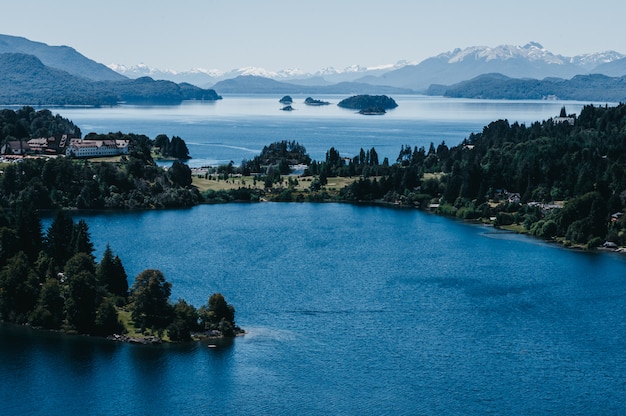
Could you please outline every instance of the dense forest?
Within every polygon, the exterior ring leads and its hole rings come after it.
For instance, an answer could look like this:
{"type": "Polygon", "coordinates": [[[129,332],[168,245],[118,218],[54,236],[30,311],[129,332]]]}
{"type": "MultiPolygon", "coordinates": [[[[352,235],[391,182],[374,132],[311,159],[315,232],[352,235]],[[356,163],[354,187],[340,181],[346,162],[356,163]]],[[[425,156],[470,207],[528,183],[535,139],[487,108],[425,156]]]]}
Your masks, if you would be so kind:
{"type": "Polygon", "coordinates": [[[352,175],[361,173],[362,178],[341,192],[342,199],[354,201],[371,201],[378,200],[406,205],[427,207],[434,203],[439,212],[467,219],[496,217],[496,225],[520,224],[538,237],[562,239],[567,244],[599,245],[607,241],[626,246],[626,224],[622,215],[626,196],[626,104],[613,107],[585,106],[578,117],[570,115],[563,122],[552,119],[527,125],[500,120],[492,122],[479,133],[472,134],[457,146],[449,147],[443,142],[436,146],[431,143],[429,149],[403,146],[394,165],[372,163],[370,150],[370,160],[363,159],[363,152],[347,165],[341,165],[334,152],[327,153],[326,161],[317,165],[317,170],[327,175],[352,175]]]}
{"type": "MultiPolygon", "coordinates": [[[[626,246],[626,223],[622,214],[626,200],[626,104],[613,107],[584,106],[579,116],[567,114],[564,108],[560,117],[527,125],[499,120],[486,125],[482,132],[471,134],[458,145],[450,147],[444,142],[423,147],[402,146],[393,164],[386,158],[380,160],[374,147],[350,158],[342,157],[338,149],[329,148],[324,161],[311,161],[303,176],[312,178],[309,189],[304,193],[294,191],[297,181],[291,179],[288,186],[283,186],[286,170],[270,169],[272,165],[256,159],[254,172],[261,172],[257,180],[264,181],[266,190],[263,198],[281,201],[320,201],[337,200],[355,202],[375,202],[428,209],[459,218],[494,222],[496,226],[511,226],[542,238],[558,240],[567,245],[595,247],[606,242],[626,246]],[[357,179],[334,194],[327,189],[328,177],[351,177],[357,179]]],[[[243,188],[231,192],[235,199],[252,200],[253,192],[243,188]]],[[[251,163],[245,160],[237,173],[249,174],[251,163]]],[[[306,153],[302,146],[297,146],[304,157],[306,153]]]]}
{"type": "MultiPolygon", "coordinates": [[[[159,340],[164,332],[171,341],[189,340],[194,332],[232,336],[241,331],[234,322],[234,308],[226,302],[221,294],[212,294],[207,304],[198,309],[182,300],[173,304],[170,300],[171,286],[159,270],[147,270],[138,275],[130,288],[120,259],[108,246],[100,262],[96,264],[88,226],[83,220],[74,223],[66,208],[97,209],[106,208],[125,209],[188,206],[198,204],[201,198],[197,190],[191,186],[191,171],[187,165],[176,160],[168,170],[157,167],[152,158],[155,146],[165,156],[183,155],[188,158],[188,150],[182,138],[159,135],[158,146],[145,135],[117,133],[104,134],[89,133],[87,139],[130,140],[129,152],[119,163],[76,160],[64,157],[48,158],[25,158],[18,162],[4,164],[0,181],[0,321],[86,334],[101,335],[121,334],[130,328],[127,322],[132,322],[136,337],[155,333],[159,340]],[[43,234],[38,212],[42,209],[58,209],[50,228],[43,234]]],[[[80,130],[69,121],[53,115],[47,110],[36,111],[27,106],[18,111],[0,110],[0,129],[2,141],[27,138],[68,135],[80,137],[80,130]]]]}
{"type": "Polygon", "coordinates": [[[14,212],[0,211],[0,322],[23,324],[46,329],[103,336],[132,332],[132,337],[116,338],[140,342],[147,336],[158,341],[165,335],[172,341],[190,341],[193,333],[228,336],[234,336],[242,330],[234,322],[235,311],[218,292],[211,295],[206,305],[196,308],[180,298],[175,304],[170,301],[171,285],[159,270],[145,270],[135,277],[133,285],[129,288],[127,275],[119,257],[107,246],[100,261],[96,263],[93,255],[94,249],[87,224],[82,220],[75,223],[67,211],[59,210],[44,236],[37,212],[26,205],[20,205],[14,212]]]}
{"type": "Polygon", "coordinates": [[[31,107],[27,106],[15,111],[10,109],[0,109],[0,144],[4,144],[8,141],[35,138],[67,135],[69,137],[81,137],[81,130],[72,122],[64,118],[57,114],[53,116],[52,112],[46,109],[37,111],[31,107]]]}

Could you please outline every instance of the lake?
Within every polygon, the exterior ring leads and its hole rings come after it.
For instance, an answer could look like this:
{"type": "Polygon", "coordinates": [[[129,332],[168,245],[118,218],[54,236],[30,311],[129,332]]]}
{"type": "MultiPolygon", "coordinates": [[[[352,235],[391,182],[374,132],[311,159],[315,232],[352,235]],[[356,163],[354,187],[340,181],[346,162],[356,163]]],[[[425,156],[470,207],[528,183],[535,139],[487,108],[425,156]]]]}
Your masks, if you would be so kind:
{"type": "MultiPolygon", "coordinates": [[[[221,292],[236,309],[236,320],[249,333],[212,349],[201,343],[148,347],[0,326],[0,413],[10,415],[61,414],[125,415],[138,414],[303,415],[336,414],[349,415],[532,414],[623,414],[626,394],[626,258],[618,254],[576,252],[517,235],[412,210],[341,204],[260,203],[197,206],[191,209],[118,213],[76,213],[88,222],[99,261],[108,242],[121,258],[131,280],[144,269],[159,268],[172,284],[172,301],[182,298],[200,307],[213,292],[221,292]]],[[[389,140],[389,154],[399,151],[399,146],[432,137],[418,130],[420,125],[444,128],[460,133],[448,143],[455,144],[475,129],[463,130],[498,112],[524,120],[531,114],[557,114],[563,102],[485,102],[482,113],[478,102],[434,100],[432,121],[395,111],[379,118],[365,118],[331,107],[319,123],[335,123],[332,132],[345,136],[346,152],[358,149],[369,134],[371,143],[381,143],[395,124],[403,134],[389,140]],[[443,115],[448,104],[451,112],[447,119],[443,115]]],[[[220,103],[192,105],[187,119],[182,108],[131,108],[126,118],[123,109],[69,110],[84,133],[88,118],[105,129],[152,133],[172,125],[172,134],[201,143],[196,124],[209,123],[198,112],[226,112],[212,106],[232,106],[226,98],[220,103]]],[[[292,131],[308,149],[327,146],[313,141],[314,121],[299,114],[315,110],[303,108],[288,114],[268,109],[280,107],[271,98],[236,97],[249,104],[250,118],[235,111],[215,124],[218,131],[227,131],[229,123],[251,118],[249,132],[270,124],[266,132],[292,131]]],[[[203,146],[199,159],[218,160],[214,149],[255,148],[255,139],[235,135],[213,140],[221,146],[203,146]]],[[[415,102],[398,107],[422,106],[421,97],[406,98],[415,102]]],[[[572,113],[575,103],[565,103],[572,113]]]]}
{"type": "Polygon", "coordinates": [[[238,166],[243,159],[251,159],[260,153],[263,147],[277,141],[294,140],[305,146],[310,156],[315,160],[322,161],[330,147],[334,147],[345,157],[355,157],[361,148],[368,150],[375,147],[381,161],[385,156],[393,163],[396,159],[402,145],[424,146],[427,151],[431,141],[436,145],[444,141],[450,146],[458,144],[472,132],[481,132],[483,127],[491,121],[501,119],[528,124],[558,116],[562,106],[566,106],[568,113],[579,113],[584,103],[567,101],[520,101],[453,99],[422,96],[396,96],[398,107],[383,116],[364,116],[336,106],[343,96],[324,95],[317,97],[333,104],[317,107],[302,104],[306,96],[293,96],[295,112],[281,111],[280,96],[256,96],[234,95],[215,102],[186,102],[182,105],[153,107],[127,106],[111,108],[60,108],[51,110],[71,120],[80,127],[84,135],[90,132],[104,133],[121,131],[145,134],[153,139],[159,134],[176,135],[184,139],[193,158],[188,162],[192,167],[227,164],[232,160],[238,166]]]}

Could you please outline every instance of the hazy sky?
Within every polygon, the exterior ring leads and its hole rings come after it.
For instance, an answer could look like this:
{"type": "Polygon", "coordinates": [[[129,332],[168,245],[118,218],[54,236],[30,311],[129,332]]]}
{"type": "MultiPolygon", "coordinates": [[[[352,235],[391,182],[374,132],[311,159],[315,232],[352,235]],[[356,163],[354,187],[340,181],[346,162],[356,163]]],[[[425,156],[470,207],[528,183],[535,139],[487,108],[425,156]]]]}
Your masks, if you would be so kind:
{"type": "Polygon", "coordinates": [[[554,53],[568,56],[610,50],[626,53],[626,0],[571,1],[529,0],[512,2],[499,0],[454,1],[448,0],[322,0],[308,1],[286,0],[148,0],[30,0],[26,2],[13,1],[3,2],[0,13],[0,33],[19,36],[53,45],[68,45],[90,58],[105,64],[116,63],[130,66],[140,63],[163,69],[184,70],[196,67],[224,70],[252,66],[273,70],[296,68],[311,72],[329,66],[340,69],[355,64],[372,66],[406,60],[418,62],[445,51],[477,45],[492,46],[503,44],[523,45],[531,41],[537,41],[554,53]]]}

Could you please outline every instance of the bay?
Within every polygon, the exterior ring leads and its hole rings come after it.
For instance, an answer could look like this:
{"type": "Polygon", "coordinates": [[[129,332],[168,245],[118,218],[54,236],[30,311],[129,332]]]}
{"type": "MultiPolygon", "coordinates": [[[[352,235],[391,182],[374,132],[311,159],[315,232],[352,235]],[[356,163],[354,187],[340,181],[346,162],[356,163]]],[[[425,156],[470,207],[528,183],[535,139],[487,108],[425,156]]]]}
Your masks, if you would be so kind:
{"type": "MultiPolygon", "coordinates": [[[[124,415],[145,414],[221,414],[226,415],[409,414],[622,414],[626,400],[626,261],[621,255],[571,251],[486,227],[467,224],[417,211],[339,204],[266,204],[199,206],[192,209],[117,213],[74,213],[88,222],[99,260],[108,242],[120,257],[131,279],[146,268],[159,268],[173,285],[172,301],[182,298],[200,307],[213,292],[220,292],[235,306],[237,322],[249,332],[244,336],[208,349],[206,343],[149,347],[113,343],[94,338],[40,332],[20,327],[0,326],[0,413],[9,415],[62,414],[124,415]]],[[[496,118],[529,123],[557,115],[564,104],[570,113],[579,111],[584,102],[455,100],[417,96],[395,97],[400,106],[382,117],[364,117],[336,107],[305,107],[296,96],[296,111],[285,113],[274,96],[232,96],[215,103],[188,103],[174,107],[135,107],[52,110],[73,120],[85,133],[116,131],[183,136],[191,149],[193,167],[254,157],[264,146],[278,140],[295,140],[305,145],[312,157],[320,160],[332,145],[347,157],[374,146],[380,155],[394,161],[402,145],[429,147],[430,142],[454,145],[496,118]]],[[[334,103],[343,97],[317,97],[334,103]]]]}

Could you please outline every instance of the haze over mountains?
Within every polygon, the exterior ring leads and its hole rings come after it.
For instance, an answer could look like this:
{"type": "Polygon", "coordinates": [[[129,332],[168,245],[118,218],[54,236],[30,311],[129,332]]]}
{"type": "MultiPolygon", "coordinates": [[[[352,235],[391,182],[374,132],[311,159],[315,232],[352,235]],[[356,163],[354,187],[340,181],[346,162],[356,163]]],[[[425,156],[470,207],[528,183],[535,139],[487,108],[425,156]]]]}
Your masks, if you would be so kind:
{"type": "Polygon", "coordinates": [[[502,45],[494,47],[479,46],[445,52],[416,64],[404,61],[395,64],[372,67],[353,66],[340,70],[327,68],[311,73],[292,69],[275,72],[251,67],[227,71],[195,69],[179,73],[151,68],[145,65],[127,67],[97,63],[68,46],[53,46],[19,37],[0,34],[0,104],[73,105],[113,105],[120,102],[170,104],[190,99],[212,100],[221,98],[216,93],[315,94],[423,94],[473,98],[544,99],[576,99],[592,101],[626,101],[626,56],[613,50],[570,57],[554,54],[535,41],[522,46],[502,45]]]}
{"type": "Polygon", "coordinates": [[[597,73],[618,77],[626,75],[626,55],[613,51],[593,53],[568,57],[552,53],[535,41],[522,46],[502,45],[494,47],[477,46],[445,52],[416,64],[406,61],[369,68],[356,65],[340,70],[332,68],[325,68],[313,73],[307,73],[294,69],[275,72],[253,67],[243,68],[227,71],[195,69],[183,72],[156,69],[143,65],[128,67],[117,65],[109,65],[109,67],[128,77],[150,76],[159,79],[168,79],[178,82],[188,82],[204,87],[212,86],[221,81],[242,76],[256,76],[299,85],[329,85],[341,82],[355,82],[376,85],[382,85],[408,89],[418,92],[424,92],[433,84],[448,85],[471,79],[482,74],[497,73],[513,78],[529,78],[540,79],[551,77],[568,79],[578,75],[597,73]]]}
{"type": "Polygon", "coordinates": [[[138,104],[178,104],[185,100],[216,100],[221,98],[214,90],[204,89],[185,83],[177,84],[170,81],[146,78],[130,79],[82,55],[72,48],[65,46],[52,46],[18,37],[5,35],[0,35],[0,105],[116,105],[122,102],[138,104]]]}
{"type": "Polygon", "coordinates": [[[367,75],[372,76],[381,75],[390,71],[401,68],[411,63],[405,61],[401,61],[395,64],[366,67],[355,65],[342,69],[336,69],[332,67],[327,67],[313,73],[308,73],[298,69],[286,69],[278,71],[268,71],[263,68],[251,67],[245,67],[224,71],[216,69],[208,69],[196,68],[179,72],[167,69],[161,69],[150,67],[142,63],[134,66],[127,66],[115,64],[108,65],[109,68],[129,78],[135,78],[147,76],[157,79],[165,79],[177,82],[188,82],[203,87],[210,87],[218,82],[242,76],[250,76],[267,78],[283,82],[302,85],[329,85],[342,82],[352,82],[367,75]]]}
{"type": "Polygon", "coordinates": [[[0,54],[7,53],[18,53],[35,56],[46,66],[53,68],[62,70],[72,75],[83,77],[95,81],[119,81],[127,78],[102,64],[86,58],[74,49],[67,46],[50,46],[44,43],[32,41],[22,37],[11,36],[7,35],[0,35],[0,54]]]}

